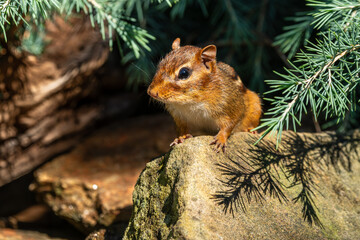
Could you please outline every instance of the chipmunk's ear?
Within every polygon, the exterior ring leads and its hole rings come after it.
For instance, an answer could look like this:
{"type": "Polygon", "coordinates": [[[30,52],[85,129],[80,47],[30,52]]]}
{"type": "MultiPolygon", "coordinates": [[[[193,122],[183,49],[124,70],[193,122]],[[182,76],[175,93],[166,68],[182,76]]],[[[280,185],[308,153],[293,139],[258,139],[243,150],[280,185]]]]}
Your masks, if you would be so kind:
{"type": "Polygon", "coordinates": [[[201,50],[201,57],[202,61],[208,69],[209,67],[210,69],[210,62],[215,62],[216,60],[216,46],[214,45],[210,45],[205,47],[201,50]]]}
{"type": "Polygon", "coordinates": [[[180,48],[180,38],[177,38],[173,41],[172,45],[172,49],[175,50],[179,48],[180,48]]]}

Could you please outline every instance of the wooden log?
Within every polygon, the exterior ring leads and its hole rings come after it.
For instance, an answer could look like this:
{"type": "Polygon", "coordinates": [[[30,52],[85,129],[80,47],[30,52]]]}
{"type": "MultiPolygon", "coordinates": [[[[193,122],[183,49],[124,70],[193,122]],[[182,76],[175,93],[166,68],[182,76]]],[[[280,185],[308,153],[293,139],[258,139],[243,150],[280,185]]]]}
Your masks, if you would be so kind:
{"type": "Polygon", "coordinates": [[[117,101],[124,101],[123,97],[116,100],[104,97],[103,101],[90,105],[78,105],[80,101],[96,91],[96,80],[93,74],[106,62],[109,52],[107,42],[103,40],[100,33],[92,28],[88,19],[78,17],[65,21],[59,17],[55,17],[54,21],[46,23],[47,31],[46,39],[49,43],[41,56],[35,56],[16,50],[16,41],[8,41],[0,54],[0,186],[5,184],[29,172],[51,157],[72,147],[79,141],[82,132],[97,121],[107,117],[115,112],[106,106],[117,101]]]}

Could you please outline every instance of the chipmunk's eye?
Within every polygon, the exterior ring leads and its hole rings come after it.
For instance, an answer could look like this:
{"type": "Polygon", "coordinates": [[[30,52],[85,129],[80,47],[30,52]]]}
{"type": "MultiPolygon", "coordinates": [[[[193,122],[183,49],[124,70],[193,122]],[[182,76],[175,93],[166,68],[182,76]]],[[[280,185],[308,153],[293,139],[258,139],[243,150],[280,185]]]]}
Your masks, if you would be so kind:
{"type": "Polygon", "coordinates": [[[182,67],[179,71],[178,75],[178,79],[179,79],[183,80],[188,78],[191,74],[190,69],[189,69],[185,67],[183,69],[182,67]]]}

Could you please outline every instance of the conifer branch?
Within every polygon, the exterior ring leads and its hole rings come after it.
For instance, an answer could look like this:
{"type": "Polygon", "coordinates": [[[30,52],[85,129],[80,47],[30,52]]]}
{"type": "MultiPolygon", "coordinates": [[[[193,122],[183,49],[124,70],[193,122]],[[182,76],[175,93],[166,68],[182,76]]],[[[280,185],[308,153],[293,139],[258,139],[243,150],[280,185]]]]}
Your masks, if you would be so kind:
{"type": "MultiPolygon", "coordinates": [[[[331,80],[331,72],[329,69],[332,66],[339,60],[347,54],[351,52],[360,48],[360,44],[358,44],[349,49],[344,51],[339,54],[331,61],[330,61],[312,76],[304,81],[306,84],[297,94],[292,101],[288,104],[288,108],[286,109],[285,110],[280,119],[280,121],[283,121],[290,111],[303,92],[309,90],[310,86],[312,83],[320,74],[328,69],[329,71],[329,83],[331,80]]],[[[304,83],[299,82],[299,85],[304,83]]]]}
{"type": "Polygon", "coordinates": [[[0,12],[1,11],[7,7],[9,5],[10,1],[11,0],[7,0],[0,8],[0,12]]]}
{"type": "MultiPolygon", "coordinates": [[[[311,23],[317,28],[321,28],[315,43],[308,42],[309,46],[305,46],[305,50],[297,54],[294,62],[289,62],[292,68],[285,68],[286,74],[277,74],[283,79],[275,80],[266,80],[272,89],[266,93],[271,94],[282,91],[282,96],[277,96],[273,98],[266,98],[273,106],[266,114],[267,118],[262,119],[262,123],[256,130],[265,127],[266,129],[263,133],[258,142],[269,133],[276,133],[277,137],[277,144],[280,144],[282,131],[291,127],[296,131],[296,125],[301,125],[303,113],[307,114],[309,106],[316,122],[320,112],[325,112],[325,120],[336,118],[338,122],[346,117],[348,111],[353,111],[357,103],[356,96],[356,87],[360,82],[358,75],[359,71],[358,62],[359,61],[360,39],[359,35],[360,29],[360,17],[357,10],[360,6],[357,2],[350,0],[343,2],[334,0],[329,4],[312,0],[308,0],[309,4],[317,8],[311,13],[314,17],[311,23]]],[[[293,35],[287,35],[292,39],[293,35]]],[[[283,38],[283,42],[286,42],[286,38],[283,38]]]]}

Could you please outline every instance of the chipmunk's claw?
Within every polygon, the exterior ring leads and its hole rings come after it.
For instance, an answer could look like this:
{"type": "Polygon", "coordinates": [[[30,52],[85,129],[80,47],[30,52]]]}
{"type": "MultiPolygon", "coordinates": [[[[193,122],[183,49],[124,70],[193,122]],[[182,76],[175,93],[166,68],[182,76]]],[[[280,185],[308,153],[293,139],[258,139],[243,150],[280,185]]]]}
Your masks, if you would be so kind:
{"type": "Polygon", "coordinates": [[[185,134],[187,135],[179,136],[178,138],[174,139],[174,140],[170,145],[170,147],[172,147],[178,144],[183,143],[185,139],[186,139],[194,137],[190,134],[185,134]]]}
{"type": "Polygon", "coordinates": [[[226,147],[226,142],[220,141],[221,140],[216,137],[214,137],[214,141],[210,143],[210,145],[214,145],[214,149],[218,154],[221,150],[224,154],[225,153],[226,147]]]}

